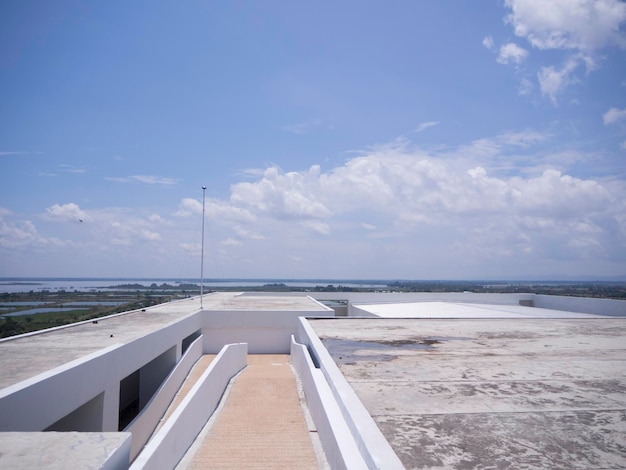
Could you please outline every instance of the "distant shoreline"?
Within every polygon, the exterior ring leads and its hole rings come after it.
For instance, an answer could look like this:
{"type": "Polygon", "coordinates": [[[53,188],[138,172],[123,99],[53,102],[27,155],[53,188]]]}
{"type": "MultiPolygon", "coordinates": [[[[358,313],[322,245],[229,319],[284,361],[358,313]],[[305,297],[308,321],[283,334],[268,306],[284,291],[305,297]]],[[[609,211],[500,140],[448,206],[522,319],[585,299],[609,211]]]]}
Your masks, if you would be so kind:
{"type": "MultiPolygon", "coordinates": [[[[235,282],[250,283],[330,283],[335,284],[340,283],[389,285],[401,283],[447,283],[452,284],[475,283],[481,283],[497,285],[522,284],[548,284],[561,283],[565,284],[576,283],[626,283],[626,275],[610,277],[595,277],[575,279],[557,278],[532,278],[492,279],[488,278],[474,279],[372,279],[328,278],[205,278],[203,283],[231,283],[235,282]]],[[[0,285],[40,285],[47,282],[135,282],[139,281],[149,282],[200,283],[200,278],[187,278],[165,277],[152,278],[144,277],[0,277],[0,285]]]]}

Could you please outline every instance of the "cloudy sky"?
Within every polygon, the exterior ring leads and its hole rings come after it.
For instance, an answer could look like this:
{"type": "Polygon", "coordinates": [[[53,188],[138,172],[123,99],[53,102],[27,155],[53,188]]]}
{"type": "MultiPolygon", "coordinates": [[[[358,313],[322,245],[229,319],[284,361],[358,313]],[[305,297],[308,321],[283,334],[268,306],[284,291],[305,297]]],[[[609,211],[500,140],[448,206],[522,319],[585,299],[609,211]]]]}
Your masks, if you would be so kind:
{"type": "Polygon", "coordinates": [[[0,276],[199,277],[203,189],[206,185],[205,278],[480,279],[596,278],[626,275],[626,3],[616,0],[537,0],[345,2],[221,1],[152,2],[12,0],[0,2],[0,276]]]}

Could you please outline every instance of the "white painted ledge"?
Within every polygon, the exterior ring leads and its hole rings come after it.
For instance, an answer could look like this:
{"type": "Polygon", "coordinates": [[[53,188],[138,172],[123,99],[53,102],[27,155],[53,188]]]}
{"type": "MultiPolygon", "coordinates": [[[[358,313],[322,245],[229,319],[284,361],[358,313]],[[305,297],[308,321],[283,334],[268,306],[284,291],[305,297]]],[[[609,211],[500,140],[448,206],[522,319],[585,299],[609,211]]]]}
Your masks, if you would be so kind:
{"type": "Polygon", "coordinates": [[[155,394],[144,408],[123,431],[132,433],[132,441],[130,455],[131,462],[135,459],[154,431],[193,366],[202,355],[203,351],[203,339],[200,335],[190,346],[181,359],[165,380],[155,394]]]}
{"type": "Polygon", "coordinates": [[[368,468],[389,470],[405,468],[369,413],[345,378],[320,340],[306,319],[301,317],[297,338],[298,342],[307,346],[312,356],[312,360],[317,364],[331,390],[332,394],[355,441],[361,455],[368,468]]]}
{"type": "Polygon", "coordinates": [[[145,469],[152,470],[171,470],[178,463],[215,410],[231,378],[246,366],[248,349],[246,342],[224,346],[223,348],[164,425],[145,447],[130,467],[133,470],[145,469]]]}
{"type": "Polygon", "coordinates": [[[368,468],[360,453],[357,445],[327,382],[320,370],[316,369],[305,346],[296,342],[292,335],[291,348],[291,358],[293,366],[301,381],[309,411],[314,423],[327,460],[332,469],[364,469],[368,468]]]}

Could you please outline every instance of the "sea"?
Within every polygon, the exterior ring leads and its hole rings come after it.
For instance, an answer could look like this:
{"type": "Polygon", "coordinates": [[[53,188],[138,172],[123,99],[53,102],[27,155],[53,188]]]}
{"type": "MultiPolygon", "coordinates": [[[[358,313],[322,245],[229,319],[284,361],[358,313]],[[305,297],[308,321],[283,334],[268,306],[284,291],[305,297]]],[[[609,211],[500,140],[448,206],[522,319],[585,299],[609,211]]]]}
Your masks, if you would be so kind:
{"type": "MultiPolygon", "coordinates": [[[[182,284],[193,284],[200,285],[200,279],[150,278],[0,278],[0,293],[9,293],[51,291],[72,291],[85,292],[103,290],[125,290],[119,286],[136,284],[149,287],[153,284],[159,286],[163,284],[173,285],[182,284]]],[[[298,280],[264,279],[260,280],[248,279],[204,279],[204,287],[218,289],[222,287],[260,287],[270,284],[283,284],[290,287],[304,288],[329,285],[349,287],[380,288],[387,285],[385,281],[352,281],[330,280],[298,280]]],[[[130,286],[127,290],[136,290],[130,286]]]]}

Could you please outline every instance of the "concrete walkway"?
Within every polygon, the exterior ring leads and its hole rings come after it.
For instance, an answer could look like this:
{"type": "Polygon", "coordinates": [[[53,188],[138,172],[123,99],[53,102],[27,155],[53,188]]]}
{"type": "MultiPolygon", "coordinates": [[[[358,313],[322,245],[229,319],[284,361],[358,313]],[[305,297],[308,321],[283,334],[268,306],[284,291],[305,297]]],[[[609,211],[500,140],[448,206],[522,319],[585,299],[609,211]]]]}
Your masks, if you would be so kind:
{"type": "Polygon", "coordinates": [[[198,469],[206,468],[217,469],[253,468],[274,469],[317,469],[318,465],[312,443],[300,403],[294,374],[289,364],[289,355],[248,355],[248,365],[235,380],[225,403],[198,449],[189,468],[198,469]]]}

